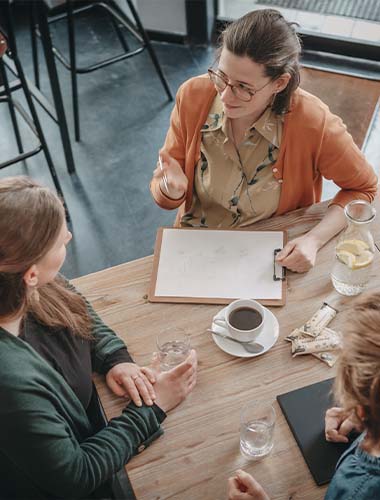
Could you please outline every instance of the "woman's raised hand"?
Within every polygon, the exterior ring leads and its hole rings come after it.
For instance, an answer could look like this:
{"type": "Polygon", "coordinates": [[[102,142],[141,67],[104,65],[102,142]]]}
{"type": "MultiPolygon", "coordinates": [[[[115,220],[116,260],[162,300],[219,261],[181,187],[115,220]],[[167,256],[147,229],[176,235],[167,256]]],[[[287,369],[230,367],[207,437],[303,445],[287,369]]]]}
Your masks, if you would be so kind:
{"type": "Polygon", "coordinates": [[[159,180],[161,191],[170,198],[175,199],[180,199],[187,190],[188,184],[188,180],[181,167],[178,161],[176,160],[163,150],[160,150],[160,155],[162,163],[162,170],[158,161],[156,168],[153,173],[153,177],[159,180]],[[164,180],[164,173],[166,176],[167,190],[166,188],[164,180]]]}
{"type": "MultiPolygon", "coordinates": [[[[181,403],[193,389],[196,383],[197,369],[197,356],[195,350],[191,350],[189,355],[184,362],[168,371],[162,372],[156,372],[156,382],[154,386],[156,396],[155,403],[166,413],[181,403]]],[[[153,363],[153,366],[157,366],[159,362],[156,358],[153,363]]]]}

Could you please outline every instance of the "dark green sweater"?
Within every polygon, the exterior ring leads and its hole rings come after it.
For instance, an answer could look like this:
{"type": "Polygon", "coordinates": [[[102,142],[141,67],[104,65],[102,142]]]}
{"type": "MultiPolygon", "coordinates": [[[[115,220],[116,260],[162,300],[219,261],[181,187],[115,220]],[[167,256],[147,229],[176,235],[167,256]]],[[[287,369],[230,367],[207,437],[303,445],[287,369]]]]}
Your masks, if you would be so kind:
{"type": "MultiPolygon", "coordinates": [[[[0,498],[46,499],[55,497],[73,499],[86,497],[121,468],[134,455],[147,446],[163,432],[159,426],[165,415],[159,408],[137,407],[131,403],[120,416],[111,420],[108,426],[94,435],[84,407],[63,377],[40,356],[28,343],[0,328],[0,498]]],[[[125,347],[123,342],[100,319],[93,310],[89,308],[93,321],[93,341],[91,355],[93,370],[104,374],[108,356],[125,347]]],[[[41,335],[51,333],[41,326],[41,335]]]]}

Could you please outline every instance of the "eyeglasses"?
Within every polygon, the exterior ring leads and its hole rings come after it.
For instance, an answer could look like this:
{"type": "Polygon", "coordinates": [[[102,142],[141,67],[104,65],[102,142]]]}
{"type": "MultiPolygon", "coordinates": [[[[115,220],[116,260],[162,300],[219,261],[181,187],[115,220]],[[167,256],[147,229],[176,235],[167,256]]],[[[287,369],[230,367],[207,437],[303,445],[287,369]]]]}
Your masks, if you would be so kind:
{"type": "Polygon", "coordinates": [[[244,84],[230,84],[227,78],[218,73],[211,69],[208,69],[208,73],[210,80],[214,83],[215,87],[218,92],[222,92],[229,86],[235,97],[245,102],[249,102],[256,93],[259,92],[272,82],[272,79],[259,89],[255,90],[248,89],[244,84]]]}

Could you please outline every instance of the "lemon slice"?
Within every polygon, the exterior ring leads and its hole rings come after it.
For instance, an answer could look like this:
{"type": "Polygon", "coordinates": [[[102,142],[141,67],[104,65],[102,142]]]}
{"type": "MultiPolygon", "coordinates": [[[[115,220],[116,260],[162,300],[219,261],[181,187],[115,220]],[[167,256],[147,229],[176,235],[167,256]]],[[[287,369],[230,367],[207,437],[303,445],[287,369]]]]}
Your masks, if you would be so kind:
{"type": "Polygon", "coordinates": [[[364,268],[368,266],[372,263],[374,256],[372,252],[365,250],[367,251],[363,251],[360,255],[355,257],[355,260],[352,269],[359,269],[364,268]]]}
{"type": "Polygon", "coordinates": [[[339,243],[336,248],[337,254],[342,251],[348,252],[354,255],[361,255],[363,251],[368,251],[369,247],[367,243],[361,240],[357,239],[347,239],[349,240],[344,240],[339,243]]]}
{"type": "Polygon", "coordinates": [[[337,258],[344,264],[348,266],[351,270],[355,264],[355,255],[354,255],[350,252],[340,248],[339,252],[337,249],[336,254],[337,258]]]}

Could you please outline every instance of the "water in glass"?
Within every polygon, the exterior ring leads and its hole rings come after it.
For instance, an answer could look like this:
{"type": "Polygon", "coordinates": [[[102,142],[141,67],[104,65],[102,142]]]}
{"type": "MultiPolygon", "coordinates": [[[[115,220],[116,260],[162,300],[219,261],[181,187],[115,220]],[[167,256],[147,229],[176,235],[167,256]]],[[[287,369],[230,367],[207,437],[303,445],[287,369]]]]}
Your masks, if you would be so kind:
{"type": "Polygon", "coordinates": [[[241,414],[240,431],[240,448],[242,455],[249,459],[259,459],[269,454],[273,447],[273,439],[275,423],[275,413],[272,403],[265,401],[253,401],[246,404],[242,410],[241,414]]]}
{"type": "Polygon", "coordinates": [[[345,213],[347,220],[347,227],[342,233],[335,248],[335,260],[331,275],[333,285],[337,291],[343,295],[351,296],[361,293],[366,287],[370,278],[371,270],[375,250],[374,241],[369,226],[375,217],[376,213],[374,208],[367,202],[363,200],[354,200],[345,207],[345,213]]]}
{"type": "Polygon", "coordinates": [[[270,424],[266,422],[253,421],[245,424],[243,429],[241,430],[240,445],[241,453],[248,458],[260,458],[266,456],[273,449],[273,436],[274,424],[270,424]]]}
{"type": "Polygon", "coordinates": [[[370,262],[366,267],[359,269],[352,269],[344,263],[336,256],[336,260],[331,275],[332,282],[335,289],[342,295],[351,296],[357,295],[366,289],[370,276],[371,267],[370,264],[373,259],[373,253],[370,262]]]}
{"type": "Polygon", "coordinates": [[[183,362],[189,354],[189,344],[185,342],[176,340],[172,340],[166,342],[160,346],[159,350],[160,364],[162,371],[167,371],[183,362]]]}

